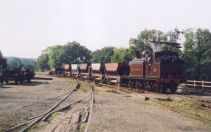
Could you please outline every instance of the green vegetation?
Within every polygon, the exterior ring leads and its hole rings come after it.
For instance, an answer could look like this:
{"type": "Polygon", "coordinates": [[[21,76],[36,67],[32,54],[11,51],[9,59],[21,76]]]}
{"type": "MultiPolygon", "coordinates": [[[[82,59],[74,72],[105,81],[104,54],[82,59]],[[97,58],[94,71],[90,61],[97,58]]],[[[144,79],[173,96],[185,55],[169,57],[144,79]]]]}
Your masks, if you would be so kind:
{"type": "Polygon", "coordinates": [[[105,91],[108,92],[112,92],[110,93],[121,94],[117,91],[119,90],[113,89],[109,89],[105,91]]]}
{"type": "Polygon", "coordinates": [[[81,122],[80,128],[80,132],[84,132],[85,128],[86,129],[87,124],[88,123],[84,122],[82,124],[81,122]]]}
{"type": "Polygon", "coordinates": [[[80,45],[78,42],[74,41],[72,42],[68,42],[67,44],[60,46],[61,45],[57,46],[49,47],[43,51],[41,55],[38,57],[36,65],[36,70],[39,71],[48,70],[57,67],[63,67],[61,66],[65,63],[77,63],[88,62],[91,58],[91,51],[89,50],[85,47],[80,45]]]}
{"type": "Polygon", "coordinates": [[[7,61],[7,64],[8,68],[13,68],[22,67],[26,69],[34,70],[34,66],[36,61],[36,59],[25,58],[11,57],[6,57],[7,61]]]}
{"type": "Polygon", "coordinates": [[[53,118],[57,116],[58,114],[59,116],[59,112],[55,112],[51,114],[51,118],[53,118]]]}
{"type": "Polygon", "coordinates": [[[29,58],[25,58],[11,57],[3,57],[2,53],[1,52],[0,50],[0,61],[2,58],[6,58],[7,60],[7,67],[10,68],[14,68],[21,67],[27,69],[33,70],[33,71],[35,70],[34,67],[36,60],[37,59],[29,58]]]}
{"type": "MultiPolygon", "coordinates": [[[[91,52],[89,49],[75,41],[71,42],[67,42],[66,44],[49,47],[47,47],[37,59],[37,62],[35,59],[24,59],[12,57],[7,58],[8,60],[8,66],[12,68],[19,66],[23,66],[30,69],[34,69],[35,60],[36,62],[36,70],[39,71],[49,70],[56,67],[62,67],[63,64],[68,63],[87,63],[85,62],[104,63],[117,62],[128,63],[134,57],[139,56],[143,53],[151,53],[152,49],[149,41],[157,40],[156,41],[162,40],[163,41],[170,40],[174,33],[172,31],[165,33],[159,30],[152,29],[152,30],[145,29],[141,32],[136,37],[129,40],[129,48],[104,47],[101,49],[91,52]]],[[[162,45],[161,49],[165,51],[173,51],[178,53],[185,61],[185,75],[187,79],[204,80],[211,80],[211,32],[207,29],[200,29],[200,28],[196,30],[192,29],[188,29],[184,31],[184,36],[185,40],[183,44],[183,50],[178,49],[171,46],[166,45],[162,45]]],[[[0,51],[0,58],[4,57],[3,56],[0,51]]]]}
{"type": "Polygon", "coordinates": [[[188,79],[205,80],[211,80],[211,66],[210,68],[211,62],[211,34],[209,30],[207,29],[198,29],[195,31],[192,29],[187,29],[185,35],[184,50],[182,54],[182,56],[184,59],[186,63],[185,68],[185,74],[188,79]]]}
{"type": "Polygon", "coordinates": [[[173,109],[174,110],[179,111],[179,112],[187,114],[192,117],[195,118],[204,120],[204,119],[209,120],[210,123],[211,121],[211,115],[210,110],[206,108],[202,108],[200,103],[195,100],[196,101],[192,100],[193,101],[188,100],[184,101],[186,100],[176,100],[166,101],[154,100],[154,102],[156,102],[162,105],[173,109]]]}
{"type": "Polygon", "coordinates": [[[1,52],[0,50],[0,59],[4,58],[3,57],[2,53],[1,52]]]}
{"type": "Polygon", "coordinates": [[[93,62],[98,63],[110,63],[112,59],[113,54],[114,56],[115,47],[105,47],[100,50],[97,50],[92,53],[92,58],[93,62]]]}

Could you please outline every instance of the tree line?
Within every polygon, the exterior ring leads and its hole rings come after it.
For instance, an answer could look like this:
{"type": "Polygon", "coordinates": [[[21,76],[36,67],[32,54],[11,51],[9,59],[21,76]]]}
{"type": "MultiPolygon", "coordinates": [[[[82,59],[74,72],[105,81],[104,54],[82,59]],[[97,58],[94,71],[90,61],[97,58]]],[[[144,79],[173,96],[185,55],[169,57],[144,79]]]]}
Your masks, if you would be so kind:
{"type": "MultiPolygon", "coordinates": [[[[52,69],[56,67],[62,67],[66,63],[82,63],[86,62],[101,63],[120,62],[124,63],[128,63],[133,58],[143,52],[152,52],[152,49],[150,45],[149,40],[153,40],[159,38],[166,40],[170,38],[173,32],[172,31],[165,33],[159,30],[148,30],[146,29],[141,32],[134,38],[130,38],[129,43],[129,48],[118,48],[110,46],[99,49],[92,52],[87,48],[79,43],[75,41],[71,42],[67,42],[67,43],[63,45],[59,45],[48,47],[44,50],[43,50],[41,55],[37,58],[35,66],[37,71],[41,71],[48,70],[52,69]]],[[[162,50],[178,52],[180,56],[185,62],[184,70],[184,74],[187,79],[206,80],[211,80],[211,32],[207,29],[202,29],[186,29],[184,32],[184,41],[181,45],[184,47],[181,49],[179,49],[166,45],[161,46],[162,50]]],[[[34,61],[25,60],[20,62],[29,62],[32,64],[34,61]]],[[[11,65],[15,62],[8,61],[11,65]]]]}
{"type": "MultiPolygon", "coordinates": [[[[159,38],[166,40],[172,35],[172,31],[165,33],[159,30],[148,30],[146,29],[139,34],[138,34],[136,38],[131,38],[129,41],[129,48],[119,48],[108,46],[110,47],[103,47],[102,49],[96,50],[92,52],[86,47],[81,45],[76,41],[70,42],[62,46],[61,45],[57,46],[49,47],[43,51],[41,55],[37,58],[36,68],[39,70],[44,70],[44,69],[48,70],[52,68],[58,67],[62,67],[63,63],[81,63],[85,62],[102,63],[118,62],[127,63],[135,56],[136,56],[143,52],[152,52],[152,49],[150,45],[149,40],[153,40],[159,38]]],[[[182,49],[175,48],[171,46],[165,45],[161,46],[162,50],[178,52],[180,56],[185,62],[184,70],[185,69],[184,73],[187,79],[206,80],[211,80],[211,32],[207,29],[186,29],[184,32],[184,42],[182,43],[183,47],[182,49]]]]}

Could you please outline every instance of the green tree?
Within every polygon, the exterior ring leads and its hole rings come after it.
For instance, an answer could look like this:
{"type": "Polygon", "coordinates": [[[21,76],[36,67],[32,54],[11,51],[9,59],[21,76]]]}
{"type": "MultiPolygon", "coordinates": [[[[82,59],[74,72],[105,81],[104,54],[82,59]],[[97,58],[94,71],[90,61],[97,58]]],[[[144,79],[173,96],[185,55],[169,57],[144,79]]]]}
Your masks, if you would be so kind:
{"type": "Polygon", "coordinates": [[[25,69],[29,69],[34,71],[35,69],[35,65],[36,59],[28,58],[21,58],[21,61],[22,65],[25,69]]]}
{"type": "Polygon", "coordinates": [[[91,51],[89,50],[85,47],[80,45],[78,42],[74,41],[72,42],[68,42],[68,43],[64,45],[60,45],[49,47],[45,50],[43,52],[38,58],[36,64],[36,66],[37,70],[41,70],[42,71],[45,69],[50,69],[58,67],[62,67],[64,63],[81,63],[90,61],[91,55],[91,51]]]}
{"type": "Polygon", "coordinates": [[[0,59],[3,59],[3,56],[0,50],[0,59]]]}
{"type": "Polygon", "coordinates": [[[44,50],[41,55],[37,58],[36,67],[36,71],[40,71],[49,70],[50,68],[49,63],[48,65],[49,58],[46,50],[44,50]]]}
{"type": "Polygon", "coordinates": [[[112,62],[113,62],[128,63],[131,59],[132,61],[132,56],[130,50],[128,49],[122,48],[118,48],[120,49],[116,49],[115,48],[114,53],[112,57],[112,62]]]}
{"type": "Polygon", "coordinates": [[[115,48],[113,47],[105,47],[100,50],[97,50],[92,53],[92,61],[96,63],[110,63],[112,59],[112,57],[114,53],[115,48]]]}
{"type": "Polygon", "coordinates": [[[64,60],[63,55],[64,57],[64,46],[56,45],[58,46],[49,47],[47,48],[47,52],[49,60],[48,59],[48,64],[50,67],[51,68],[62,67],[64,60]]]}
{"type": "Polygon", "coordinates": [[[197,31],[195,31],[192,29],[188,29],[185,34],[184,51],[183,55],[182,56],[184,59],[186,63],[185,67],[186,71],[185,71],[187,78],[193,79],[200,80],[204,79],[209,80],[211,79],[210,76],[211,72],[209,64],[211,63],[211,34],[209,30],[205,29],[197,29],[197,31]]]}
{"type": "Polygon", "coordinates": [[[13,68],[22,67],[23,65],[20,58],[16,57],[7,57],[7,64],[8,68],[13,68]]]}
{"type": "Polygon", "coordinates": [[[63,60],[64,62],[62,63],[81,63],[90,61],[91,57],[91,51],[84,46],[81,46],[78,42],[74,41],[73,42],[69,42],[65,45],[64,46],[64,51],[63,49],[64,53],[63,56],[64,60],[63,60]]]}
{"type": "Polygon", "coordinates": [[[140,56],[140,53],[145,52],[152,53],[153,51],[152,47],[151,49],[150,41],[157,40],[155,41],[159,41],[159,39],[164,37],[164,33],[158,30],[148,30],[146,29],[140,33],[137,37],[138,38],[131,38],[129,41],[129,47],[131,51],[131,52],[134,56],[139,54],[140,56]]]}

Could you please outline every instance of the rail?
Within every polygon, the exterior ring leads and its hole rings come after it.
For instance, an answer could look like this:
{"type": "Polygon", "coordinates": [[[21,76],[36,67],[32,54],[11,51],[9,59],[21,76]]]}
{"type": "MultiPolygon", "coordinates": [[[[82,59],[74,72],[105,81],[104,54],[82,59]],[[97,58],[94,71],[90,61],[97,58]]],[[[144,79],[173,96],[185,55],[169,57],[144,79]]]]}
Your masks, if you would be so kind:
{"type": "MultiPolygon", "coordinates": [[[[67,93],[64,94],[65,96],[63,98],[57,102],[56,103],[56,104],[45,112],[40,115],[37,116],[32,118],[27,121],[23,123],[17,124],[17,125],[7,129],[7,130],[4,131],[7,132],[14,131],[20,127],[25,125],[29,123],[31,123],[25,127],[24,127],[20,130],[18,131],[23,132],[27,131],[31,126],[32,126],[36,123],[43,119],[43,120],[47,118],[50,115],[55,112],[56,107],[60,105],[63,102],[70,96],[71,96],[73,92],[77,90],[80,86],[78,79],[77,81],[77,85],[72,89],[67,92],[67,93]],[[67,94],[66,96],[65,94],[67,94]]],[[[67,107],[73,105],[71,104],[73,103],[69,104],[68,106],[64,106],[67,107]]],[[[80,100],[75,102],[72,104],[79,102],[80,102],[80,100]]]]}
{"type": "MultiPolygon", "coordinates": [[[[5,130],[4,132],[8,132],[15,131],[25,132],[27,131],[33,126],[37,123],[41,121],[46,121],[47,118],[54,113],[68,108],[71,109],[72,105],[74,105],[81,102],[81,101],[90,96],[91,96],[90,101],[88,106],[85,107],[87,107],[87,111],[86,116],[83,121],[79,122],[79,128],[76,129],[79,130],[81,126],[80,127],[81,123],[85,123],[86,121],[86,128],[84,128],[84,131],[87,132],[87,131],[89,127],[90,121],[91,123],[91,118],[93,110],[94,98],[94,85],[89,82],[90,90],[88,93],[75,101],[64,105],[65,106],[59,106],[61,103],[65,101],[68,97],[72,95],[73,92],[77,90],[80,86],[80,84],[78,80],[77,79],[77,84],[74,88],[63,94],[65,96],[60,100],[59,100],[51,107],[45,112],[43,113],[41,113],[35,116],[30,118],[26,121],[18,124],[5,130]]],[[[77,111],[82,109],[81,108],[77,110],[77,111]]],[[[60,94],[59,96],[61,96],[60,94]]],[[[83,109],[85,109],[84,107],[83,109]]]]}

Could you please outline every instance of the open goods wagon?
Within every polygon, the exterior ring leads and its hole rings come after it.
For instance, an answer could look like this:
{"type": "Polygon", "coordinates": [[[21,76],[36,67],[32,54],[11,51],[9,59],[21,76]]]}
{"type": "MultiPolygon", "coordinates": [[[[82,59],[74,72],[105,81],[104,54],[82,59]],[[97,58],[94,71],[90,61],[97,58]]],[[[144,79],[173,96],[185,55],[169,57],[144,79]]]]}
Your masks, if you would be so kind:
{"type": "Polygon", "coordinates": [[[130,69],[128,64],[126,63],[105,63],[105,82],[107,82],[109,84],[114,83],[120,85],[127,83],[129,73],[130,69]]]}

